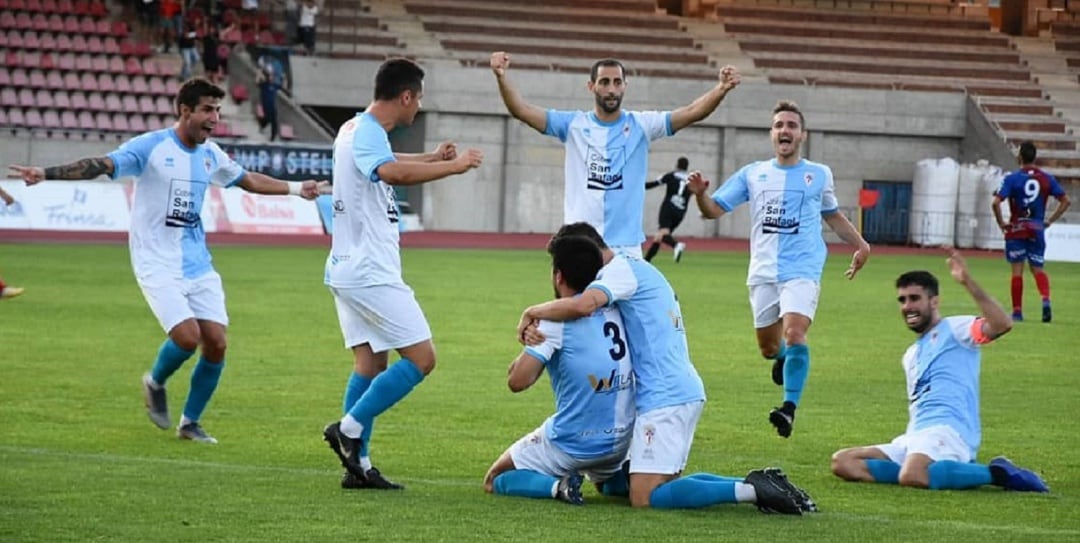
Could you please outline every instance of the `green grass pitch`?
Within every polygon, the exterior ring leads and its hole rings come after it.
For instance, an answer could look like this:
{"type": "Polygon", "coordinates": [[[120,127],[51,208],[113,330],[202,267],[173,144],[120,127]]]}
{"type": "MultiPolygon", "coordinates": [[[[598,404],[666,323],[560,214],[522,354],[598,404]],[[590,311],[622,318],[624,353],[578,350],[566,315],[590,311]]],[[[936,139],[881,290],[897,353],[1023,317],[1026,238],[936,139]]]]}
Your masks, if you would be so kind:
{"type": "MultiPolygon", "coordinates": [[[[885,442],[903,431],[907,412],[900,356],[913,338],[898,314],[892,282],[899,272],[924,267],[942,278],[944,314],[975,313],[975,305],[948,276],[943,256],[876,256],[853,283],[841,278],[847,259],[834,255],[827,265],[817,321],[809,333],[813,368],[792,439],[778,438],[766,418],[782,394],[769,380],[769,364],[757,355],[744,283],[747,255],[688,253],[677,266],[664,251],[656,260],[680,296],[693,359],[704,380],[709,400],[697,431],[688,469],[736,476],[766,465],[780,465],[817,500],[823,512],[809,517],[765,516],[750,506],[718,506],[698,511],[637,511],[586,489],[586,507],[485,495],[479,483],[488,466],[507,445],[539,424],[553,408],[546,376],[531,390],[513,396],[505,386],[506,366],[519,351],[513,332],[522,308],[551,296],[548,260],[541,251],[405,250],[405,280],[413,286],[432,326],[439,359],[437,370],[405,400],[377,420],[372,448],[374,462],[386,475],[407,485],[406,492],[342,491],[336,459],[321,440],[322,425],[340,416],[342,390],[351,368],[351,355],[343,349],[330,295],[321,283],[325,249],[222,247],[214,249],[232,320],[226,371],[202,422],[222,443],[204,447],[153,427],[144,413],[139,382],[164,338],[132,279],[126,246],[0,245],[0,263],[5,280],[28,289],[23,297],[0,303],[0,541],[368,541],[936,541],[1080,541],[1080,444],[1075,422],[1080,406],[1080,265],[1050,264],[1056,319],[1050,326],[1038,323],[1038,295],[1029,276],[1025,288],[1028,320],[983,354],[982,384],[983,442],[981,460],[1002,453],[1045,474],[1052,495],[1011,494],[992,488],[961,492],[934,492],[838,481],[828,472],[829,456],[838,447],[885,442]]],[[[971,258],[974,276],[1000,301],[1008,302],[1007,264],[999,258],[971,258]]],[[[191,362],[169,382],[173,417],[179,417],[191,362]]]]}

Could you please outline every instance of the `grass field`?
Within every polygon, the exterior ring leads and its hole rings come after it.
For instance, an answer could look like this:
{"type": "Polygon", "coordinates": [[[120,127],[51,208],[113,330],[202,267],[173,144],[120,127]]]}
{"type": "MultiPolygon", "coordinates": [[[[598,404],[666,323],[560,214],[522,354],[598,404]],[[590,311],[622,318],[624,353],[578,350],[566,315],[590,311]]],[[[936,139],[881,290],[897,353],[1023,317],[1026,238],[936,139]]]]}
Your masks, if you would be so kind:
{"type": "MultiPolygon", "coordinates": [[[[138,381],[164,338],[134,283],[125,246],[0,245],[0,266],[7,281],[28,289],[24,297],[0,303],[0,541],[351,541],[699,541],[1080,541],[1080,440],[1074,425],[1080,406],[1080,375],[1074,354],[1080,351],[1080,265],[1051,265],[1055,305],[1054,323],[1024,322],[998,344],[984,349],[982,387],[984,433],[981,460],[1003,453],[1045,474],[1051,495],[1009,494],[994,488],[962,492],[935,492],[839,482],[828,471],[829,454],[840,447],[885,442],[904,430],[907,406],[899,358],[913,338],[898,315],[892,281],[899,272],[925,267],[943,279],[943,313],[974,313],[974,304],[948,276],[943,257],[875,256],[856,282],[843,281],[844,258],[833,257],[827,266],[818,318],[809,335],[814,367],[792,439],[777,438],[765,415],[781,397],[755,347],[744,284],[746,255],[689,253],[678,266],[663,252],[657,260],[681,298],[692,355],[709,394],[688,469],[736,476],[765,465],[780,465],[816,499],[823,512],[803,518],[760,515],[752,506],[721,506],[695,511],[637,511],[586,489],[586,507],[484,495],[479,482],[490,463],[507,445],[548,416],[552,403],[547,378],[516,397],[505,388],[506,365],[519,351],[513,333],[521,308],[551,295],[546,257],[542,252],[413,250],[404,252],[405,273],[432,324],[440,362],[434,374],[400,404],[377,420],[372,455],[382,473],[408,486],[405,492],[344,491],[337,487],[341,469],[320,438],[323,425],[337,417],[352,356],[343,349],[330,295],[321,284],[324,249],[218,247],[215,262],[224,279],[232,322],[226,372],[202,422],[222,443],[213,447],[182,441],[153,427],[145,415],[138,381]]],[[[974,258],[972,272],[1000,300],[1007,301],[1007,265],[997,258],[974,258]]],[[[173,415],[178,418],[191,368],[186,366],[168,383],[173,415]]],[[[1028,316],[1037,317],[1038,294],[1027,279],[1028,316]]]]}

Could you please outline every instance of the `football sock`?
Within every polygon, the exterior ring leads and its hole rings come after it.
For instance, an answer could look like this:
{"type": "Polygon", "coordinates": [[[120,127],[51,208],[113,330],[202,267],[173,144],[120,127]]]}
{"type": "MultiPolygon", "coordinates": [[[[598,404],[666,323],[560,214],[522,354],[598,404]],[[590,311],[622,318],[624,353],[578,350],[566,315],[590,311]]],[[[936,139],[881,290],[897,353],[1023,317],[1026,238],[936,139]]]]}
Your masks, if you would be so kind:
{"type": "Polygon", "coordinates": [[[225,362],[214,363],[207,361],[204,357],[200,357],[192,373],[189,393],[182,414],[191,421],[199,421],[202,413],[210,400],[218,384],[225,362]]]}
{"type": "MultiPolygon", "coordinates": [[[[343,413],[348,413],[349,409],[357,403],[370,386],[373,379],[359,374],[354,371],[351,374],[344,394],[343,403],[343,413]]],[[[370,423],[365,425],[360,436],[362,440],[362,446],[360,452],[362,467],[364,458],[369,456],[369,447],[370,437],[373,425],[373,420],[370,423]]],[[[370,464],[363,469],[370,469],[370,464]]]]}
{"type": "Polygon", "coordinates": [[[188,359],[193,355],[194,351],[187,351],[178,346],[172,339],[167,337],[161,346],[153,367],[151,371],[151,378],[159,385],[164,385],[170,376],[188,359]]]}
{"type": "Polygon", "coordinates": [[[784,380],[784,402],[790,402],[797,406],[799,402],[808,377],[810,362],[809,348],[806,344],[789,345],[786,349],[785,362],[783,370],[784,380]]]}
{"type": "Polygon", "coordinates": [[[730,477],[717,475],[709,473],[700,472],[683,477],[687,479],[697,479],[709,481],[725,481],[739,483],[743,482],[745,478],[739,477],[730,477]]]}
{"type": "Polygon", "coordinates": [[[699,508],[720,503],[736,503],[735,485],[743,483],[737,483],[727,480],[716,480],[698,477],[687,477],[673,480],[663,484],[654,489],[650,495],[650,506],[659,509],[678,509],[699,508]]]}
{"type": "Polygon", "coordinates": [[[614,476],[603,482],[602,489],[602,494],[606,496],[629,497],[629,482],[625,472],[620,469],[614,476]]]}
{"type": "Polygon", "coordinates": [[[928,467],[929,481],[929,488],[934,490],[949,489],[968,489],[990,484],[992,479],[989,467],[985,465],[952,461],[935,461],[928,467]]]}
{"type": "Polygon", "coordinates": [[[1033,275],[1039,292],[1045,305],[1049,303],[1050,299],[1050,284],[1048,276],[1043,270],[1033,275]]]}
{"type": "Polygon", "coordinates": [[[1016,312],[1022,312],[1022,306],[1023,280],[1022,276],[1012,276],[1011,281],[1011,296],[1013,311],[1016,312]]]}
{"type": "Polygon", "coordinates": [[[424,374],[412,361],[406,358],[402,358],[373,379],[368,389],[361,397],[349,410],[348,414],[342,421],[341,431],[350,438],[360,437],[352,424],[345,424],[350,417],[360,424],[364,430],[371,425],[373,419],[391,407],[406,396],[418,384],[424,379],[424,374]]]}
{"type": "Polygon", "coordinates": [[[650,261],[658,252],[660,248],[660,244],[653,242],[650,246],[646,254],[645,259],[646,261],[650,261]]]}
{"type": "Polygon", "coordinates": [[[887,484],[898,484],[899,480],[900,464],[888,460],[874,459],[866,459],[865,464],[875,482],[887,484]]]}
{"type": "Polygon", "coordinates": [[[559,481],[556,477],[529,470],[510,470],[497,475],[493,482],[495,494],[534,498],[545,498],[550,499],[555,497],[559,481]]]}
{"type": "Polygon", "coordinates": [[[677,241],[670,233],[662,237],[662,241],[673,248],[677,245],[677,241]]]}

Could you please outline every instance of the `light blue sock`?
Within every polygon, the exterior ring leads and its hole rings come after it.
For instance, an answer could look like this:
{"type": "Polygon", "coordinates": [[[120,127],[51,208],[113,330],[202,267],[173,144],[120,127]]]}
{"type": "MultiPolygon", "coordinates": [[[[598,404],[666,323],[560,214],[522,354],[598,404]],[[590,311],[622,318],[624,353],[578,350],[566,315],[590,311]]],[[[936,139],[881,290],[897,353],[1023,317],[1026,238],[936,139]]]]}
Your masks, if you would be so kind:
{"type": "Polygon", "coordinates": [[[875,459],[867,459],[865,462],[867,468],[874,480],[874,482],[888,484],[898,484],[899,480],[900,464],[887,460],[875,459]]]}
{"type": "Polygon", "coordinates": [[[424,375],[408,358],[402,358],[373,379],[368,389],[348,411],[349,415],[365,426],[365,430],[370,426],[375,417],[384,412],[406,396],[412,389],[424,379],[424,375]]]}
{"type": "Polygon", "coordinates": [[[212,363],[201,357],[192,373],[190,390],[184,407],[183,414],[188,420],[195,422],[199,421],[202,413],[210,400],[217,386],[225,364],[224,359],[219,363],[212,363]]]}
{"type": "Polygon", "coordinates": [[[686,476],[687,479],[697,479],[709,481],[741,483],[745,482],[743,477],[734,477],[722,476],[709,473],[699,472],[686,476]]]}
{"type": "Polygon", "coordinates": [[[176,344],[172,339],[167,337],[161,346],[151,372],[151,376],[156,383],[160,385],[164,385],[171,375],[182,366],[182,364],[192,356],[194,352],[183,349],[176,344]]]}
{"type": "Polygon", "coordinates": [[[735,482],[723,480],[714,480],[697,477],[692,478],[682,478],[667,482],[653,490],[650,496],[650,506],[659,509],[679,509],[700,508],[721,503],[736,503],[735,488],[735,482]]]}
{"type": "Polygon", "coordinates": [[[495,494],[533,498],[553,499],[552,490],[559,480],[558,478],[529,470],[511,470],[499,474],[493,481],[495,494]]]}
{"type": "MultiPolygon", "coordinates": [[[[344,395],[343,402],[343,413],[348,413],[350,409],[354,406],[369,388],[373,380],[372,378],[358,374],[355,371],[351,373],[344,395]]],[[[359,455],[363,457],[369,456],[369,446],[373,425],[373,420],[361,422],[364,424],[364,430],[361,435],[362,445],[359,455]]]]}
{"type": "Polygon", "coordinates": [[[784,380],[784,402],[791,402],[797,406],[800,400],[809,372],[810,361],[809,348],[806,344],[789,345],[786,350],[786,357],[783,370],[784,380]]]}
{"type": "Polygon", "coordinates": [[[929,483],[929,488],[933,490],[952,489],[968,489],[973,488],[991,483],[991,474],[988,466],[974,463],[964,463],[953,461],[935,461],[928,467],[929,483]]]}
{"type": "Polygon", "coordinates": [[[620,470],[611,478],[603,482],[602,493],[604,496],[625,497],[629,497],[629,482],[624,471],[620,470]]]}

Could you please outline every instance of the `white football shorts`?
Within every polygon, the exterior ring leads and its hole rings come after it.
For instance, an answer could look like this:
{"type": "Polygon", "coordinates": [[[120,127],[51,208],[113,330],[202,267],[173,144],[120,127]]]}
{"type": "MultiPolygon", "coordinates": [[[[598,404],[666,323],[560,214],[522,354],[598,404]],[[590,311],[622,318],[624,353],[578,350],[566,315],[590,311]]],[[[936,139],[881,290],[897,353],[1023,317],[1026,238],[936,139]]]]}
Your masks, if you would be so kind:
{"type": "Polygon", "coordinates": [[[430,328],[411,288],[402,283],[350,288],[330,288],[334,298],[345,347],[349,349],[366,343],[370,344],[372,351],[378,353],[410,346],[431,339],[430,328]]]}
{"type": "Polygon", "coordinates": [[[615,253],[633,257],[639,259],[643,259],[643,254],[641,244],[633,245],[610,247],[611,251],[615,253]]]}
{"type": "Polygon", "coordinates": [[[950,460],[965,463],[972,461],[972,451],[957,432],[952,427],[945,425],[937,425],[913,432],[904,434],[894,439],[891,443],[873,446],[888,456],[890,460],[901,465],[908,454],[923,454],[935,461],[950,460]]]}
{"type": "Polygon", "coordinates": [[[820,283],[809,279],[794,279],[780,283],[764,283],[750,286],[750,301],[755,328],[765,328],[780,320],[784,314],[793,313],[804,315],[812,321],[815,315],[820,292],[820,283]]]}
{"type": "Polygon", "coordinates": [[[169,274],[150,274],[135,278],[151,310],[166,333],[182,322],[189,319],[207,320],[228,326],[228,318],[225,305],[225,297],[221,277],[216,271],[211,271],[196,278],[191,279],[173,276],[169,274]]]}
{"type": "Polygon", "coordinates": [[[669,475],[682,472],[686,465],[692,444],[696,427],[704,406],[705,401],[696,401],[688,403],[656,409],[637,415],[630,447],[630,473],[661,474],[669,475]]]}
{"type": "Polygon", "coordinates": [[[549,440],[543,425],[516,441],[509,449],[511,458],[516,469],[530,470],[556,477],[562,478],[576,471],[583,473],[590,481],[597,483],[608,480],[620,471],[621,467],[627,456],[627,447],[606,456],[586,459],[578,459],[569,455],[549,440]]]}

